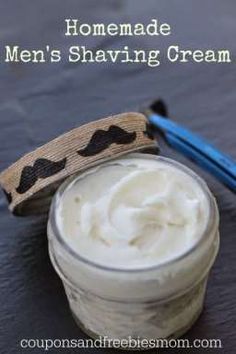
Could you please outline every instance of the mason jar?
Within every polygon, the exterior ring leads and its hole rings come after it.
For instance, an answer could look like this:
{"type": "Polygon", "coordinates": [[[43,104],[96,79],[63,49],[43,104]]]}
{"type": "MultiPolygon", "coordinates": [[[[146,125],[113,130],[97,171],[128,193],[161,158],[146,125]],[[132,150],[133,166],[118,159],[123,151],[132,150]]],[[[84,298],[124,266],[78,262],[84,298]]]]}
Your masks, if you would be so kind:
{"type": "MultiPolygon", "coordinates": [[[[63,283],[72,313],[77,323],[87,334],[93,338],[125,339],[130,338],[137,340],[144,339],[148,340],[162,338],[176,338],[184,334],[196,320],[201,312],[203,305],[208,276],[217,254],[219,246],[219,234],[218,230],[219,220],[217,205],[212,194],[203,180],[187,167],[167,158],[144,154],[130,154],[129,158],[138,157],[155,160],[177,169],[192,178],[204,194],[206,198],[209,210],[207,222],[203,232],[199,235],[196,243],[181,255],[161,264],[135,269],[118,269],[117,267],[102,265],[90,259],[73,249],[62,234],[57,221],[57,215],[59,206],[71,185],[77,183],[89,173],[93,173],[92,169],[74,176],[65,181],[58,190],[52,202],[48,224],[49,253],[53,265],[63,283]]],[[[115,164],[117,160],[113,160],[110,164],[115,164]]]]}

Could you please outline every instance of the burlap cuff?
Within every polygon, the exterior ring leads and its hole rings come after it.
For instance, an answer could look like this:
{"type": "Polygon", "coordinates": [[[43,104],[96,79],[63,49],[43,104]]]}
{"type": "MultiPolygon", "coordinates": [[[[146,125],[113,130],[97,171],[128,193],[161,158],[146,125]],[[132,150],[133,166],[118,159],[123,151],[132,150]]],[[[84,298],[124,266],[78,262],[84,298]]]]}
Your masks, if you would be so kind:
{"type": "Polygon", "coordinates": [[[147,121],[144,115],[137,113],[124,113],[95,121],[76,128],[64,134],[24,156],[0,174],[0,184],[6,194],[9,204],[10,210],[17,214],[21,214],[36,213],[43,209],[42,200],[46,203],[47,199],[46,196],[53,194],[60,183],[69,176],[105,161],[116,158],[129,152],[140,151],[146,148],[156,147],[157,143],[150,134],[147,121]]]}

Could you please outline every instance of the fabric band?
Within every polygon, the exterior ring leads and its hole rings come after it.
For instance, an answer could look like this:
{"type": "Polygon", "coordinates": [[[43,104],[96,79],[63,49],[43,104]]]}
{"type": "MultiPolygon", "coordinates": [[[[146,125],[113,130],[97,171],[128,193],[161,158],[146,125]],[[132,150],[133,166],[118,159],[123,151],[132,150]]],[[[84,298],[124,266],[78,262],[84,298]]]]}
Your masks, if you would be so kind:
{"type": "Polygon", "coordinates": [[[28,204],[28,214],[30,208],[35,208],[34,201],[46,194],[50,189],[55,191],[56,187],[66,178],[71,175],[108,160],[125,154],[129,152],[140,151],[146,148],[150,148],[157,147],[157,142],[153,138],[149,131],[149,127],[145,116],[139,113],[124,113],[94,121],[74,129],[62,135],[22,157],[7,169],[0,174],[0,184],[6,194],[9,204],[9,209],[17,214],[24,214],[26,204],[28,204]]]}

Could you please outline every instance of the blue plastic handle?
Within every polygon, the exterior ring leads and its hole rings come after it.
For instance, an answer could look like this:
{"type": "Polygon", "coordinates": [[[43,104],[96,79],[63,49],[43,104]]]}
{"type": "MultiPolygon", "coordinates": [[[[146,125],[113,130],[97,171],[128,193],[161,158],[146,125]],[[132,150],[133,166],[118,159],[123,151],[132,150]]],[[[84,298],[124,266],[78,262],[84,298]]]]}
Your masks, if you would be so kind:
{"type": "MultiPolygon", "coordinates": [[[[234,180],[236,177],[236,162],[231,158],[218,150],[213,146],[203,139],[185,128],[179,125],[174,122],[156,114],[151,114],[148,118],[151,123],[155,126],[160,129],[165,133],[170,133],[183,141],[182,142],[181,147],[185,142],[194,149],[199,153],[198,156],[203,155],[202,160],[205,155],[206,161],[211,160],[205,164],[205,168],[207,163],[212,166],[212,163],[223,169],[225,173],[230,175],[234,180]]],[[[192,157],[193,150],[189,153],[192,157]]],[[[216,166],[213,171],[218,170],[216,166]]]]}
{"type": "Polygon", "coordinates": [[[236,180],[230,175],[226,173],[226,172],[213,162],[186,143],[174,135],[170,133],[166,133],[166,138],[169,144],[178,151],[182,153],[186,156],[198,163],[197,164],[206,169],[216,177],[223,183],[229,187],[232,191],[236,192],[236,180]]]}

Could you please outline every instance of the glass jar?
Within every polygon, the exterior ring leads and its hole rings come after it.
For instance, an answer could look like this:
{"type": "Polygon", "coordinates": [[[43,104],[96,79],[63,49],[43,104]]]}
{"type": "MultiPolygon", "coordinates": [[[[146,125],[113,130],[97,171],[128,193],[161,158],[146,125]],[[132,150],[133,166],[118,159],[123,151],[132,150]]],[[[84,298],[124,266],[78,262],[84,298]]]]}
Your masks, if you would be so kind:
{"type": "Polygon", "coordinates": [[[138,154],[132,154],[128,156],[155,159],[178,169],[192,177],[202,190],[207,200],[209,207],[209,218],[206,228],[194,246],[180,256],[163,264],[142,269],[120,269],[99,265],[74,251],[62,236],[56,221],[56,215],[61,198],[71,184],[83,177],[83,173],[76,175],[64,182],[55,195],[51,207],[48,225],[49,253],[53,265],[62,280],[72,313],[80,327],[93,338],[128,339],[126,338],[139,339],[177,338],[189,329],[198,317],[202,309],[208,276],[219,248],[219,234],[218,230],[219,220],[217,205],[205,182],[191,170],[180,164],[169,159],[152,155],[138,154]]]}

